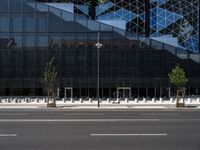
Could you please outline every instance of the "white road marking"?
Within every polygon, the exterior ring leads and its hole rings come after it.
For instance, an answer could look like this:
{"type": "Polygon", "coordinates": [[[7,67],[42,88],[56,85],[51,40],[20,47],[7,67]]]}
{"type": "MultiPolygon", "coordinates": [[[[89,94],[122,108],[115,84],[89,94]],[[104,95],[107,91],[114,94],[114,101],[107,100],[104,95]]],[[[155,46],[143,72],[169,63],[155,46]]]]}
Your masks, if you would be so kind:
{"type": "Polygon", "coordinates": [[[0,106],[0,109],[33,109],[40,108],[38,106],[0,106]]]}
{"type": "Polygon", "coordinates": [[[168,107],[162,106],[133,106],[130,108],[141,109],[166,109],[168,107]]]}
{"type": "Polygon", "coordinates": [[[23,116],[30,115],[28,113],[0,113],[0,116],[23,116]]]}
{"type": "Polygon", "coordinates": [[[143,116],[177,116],[179,114],[158,114],[154,113],[156,114],[150,114],[146,113],[144,114],[140,114],[143,116]]]}
{"type": "Polygon", "coordinates": [[[67,113],[67,114],[64,115],[71,116],[102,116],[104,114],[100,113],[98,113],[94,114],[96,113],[92,114],[86,113],[88,114],[84,113],[80,114],[71,113],[67,113]]]}
{"type": "Polygon", "coordinates": [[[149,121],[147,122],[155,121],[159,121],[159,119],[0,119],[0,122],[134,122],[134,121],[138,122],[143,121],[141,122],[149,121]]]}
{"type": "Polygon", "coordinates": [[[0,137],[16,137],[18,135],[16,134],[0,134],[0,137]]]}
{"type": "Polygon", "coordinates": [[[167,136],[167,134],[166,133],[163,133],[159,134],[90,134],[90,136],[167,136]]]}

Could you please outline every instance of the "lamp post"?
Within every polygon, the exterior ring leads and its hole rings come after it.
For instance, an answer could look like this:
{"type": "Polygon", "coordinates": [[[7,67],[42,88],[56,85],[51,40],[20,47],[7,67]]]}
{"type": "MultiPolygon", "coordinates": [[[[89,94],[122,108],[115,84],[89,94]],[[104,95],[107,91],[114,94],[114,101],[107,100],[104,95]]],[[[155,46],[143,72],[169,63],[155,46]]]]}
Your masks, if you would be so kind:
{"type": "Polygon", "coordinates": [[[100,107],[99,94],[99,50],[102,46],[103,45],[99,42],[100,34],[99,32],[98,34],[97,43],[95,45],[97,48],[97,95],[98,103],[98,107],[100,107]]]}

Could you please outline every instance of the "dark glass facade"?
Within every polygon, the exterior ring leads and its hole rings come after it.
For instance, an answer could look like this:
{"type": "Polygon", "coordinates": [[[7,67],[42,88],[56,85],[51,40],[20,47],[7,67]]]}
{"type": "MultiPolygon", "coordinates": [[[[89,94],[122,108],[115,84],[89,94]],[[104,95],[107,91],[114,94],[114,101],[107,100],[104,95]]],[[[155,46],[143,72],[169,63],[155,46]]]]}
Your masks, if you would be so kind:
{"type": "MultiPolygon", "coordinates": [[[[129,97],[169,97],[169,86],[168,74],[174,66],[178,63],[183,67],[189,80],[187,87],[187,94],[200,94],[200,59],[199,54],[189,52],[173,46],[162,43],[147,37],[137,32],[133,32],[96,21],[84,14],[71,12],[46,3],[30,0],[0,0],[0,95],[46,95],[44,80],[44,68],[49,60],[54,57],[58,66],[59,78],[60,97],[72,97],[76,98],[80,97],[89,98],[96,97],[97,89],[97,49],[95,45],[97,42],[97,36],[100,32],[100,42],[104,45],[100,49],[100,97],[104,98],[111,97],[129,97]]],[[[73,3],[67,3],[66,7],[75,11],[73,3]]]]}

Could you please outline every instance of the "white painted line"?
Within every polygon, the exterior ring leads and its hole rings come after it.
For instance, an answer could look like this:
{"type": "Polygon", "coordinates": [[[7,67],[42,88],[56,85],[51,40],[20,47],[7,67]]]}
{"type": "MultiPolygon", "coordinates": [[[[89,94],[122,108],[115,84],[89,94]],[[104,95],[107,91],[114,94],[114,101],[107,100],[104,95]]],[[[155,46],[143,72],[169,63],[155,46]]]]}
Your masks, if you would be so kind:
{"type": "Polygon", "coordinates": [[[167,136],[167,134],[166,133],[163,133],[159,134],[90,134],[90,136],[167,136]]]}
{"type": "Polygon", "coordinates": [[[130,108],[141,109],[164,109],[168,107],[162,106],[134,106],[130,108]]]}
{"type": "Polygon", "coordinates": [[[0,134],[0,137],[16,137],[18,135],[16,134],[0,134]]]}
{"type": "Polygon", "coordinates": [[[68,113],[64,115],[71,116],[102,116],[104,114],[100,113],[92,113],[94,114],[90,113],[86,113],[88,114],[84,113],[80,114],[76,113],[78,114],[74,113],[68,113]]]}
{"type": "Polygon", "coordinates": [[[0,122],[135,122],[133,121],[138,122],[142,122],[140,121],[144,122],[149,121],[147,122],[155,121],[159,121],[159,119],[0,119],[0,122]]]}
{"type": "Polygon", "coordinates": [[[0,109],[31,109],[40,108],[38,106],[0,106],[0,109]]]}
{"type": "MultiPolygon", "coordinates": [[[[106,109],[104,110],[109,109],[107,110],[112,109],[125,109],[128,107],[124,106],[113,107],[111,106],[102,106],[98,108],[97,106],[93,107],[95,106],[79,106],[77,107],[71,107],[69,108],[73,110],[86,109],[91,109],[89,110],[94,109],[106,109]]],[[[68,108],[70,107],[65,107],[68,108]]]]}
{"type": "Polygon", "coordinates": [[[1,113],[0,116],[23,116],[30,115],[28,113],[1,113]]]}
{"type": "Polygon", "coordinates": [[[139,115],[146,116],[177,116],[179,114],[158,114],[154,113],[156,114],[152,114],[144,113],[146,114],[141,114],[139,115]]]}

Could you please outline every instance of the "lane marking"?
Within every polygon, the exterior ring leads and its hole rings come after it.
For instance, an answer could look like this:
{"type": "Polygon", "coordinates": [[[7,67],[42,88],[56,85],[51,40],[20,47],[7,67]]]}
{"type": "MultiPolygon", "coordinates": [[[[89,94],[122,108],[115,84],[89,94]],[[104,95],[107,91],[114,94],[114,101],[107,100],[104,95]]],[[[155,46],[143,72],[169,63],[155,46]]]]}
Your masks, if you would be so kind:
{"type": "Polygon", "coordinates": [[[0,134],[0,137],[16,137],[18,135],[16,134],[0,134]]]}
{"type": "Polygon", "coordinates": [[[159,121],[159,119],[0,119],[0,122],[135,122],[133,121],[140,122],[144,122],[159,121]]]}
{"type": "Polygon", "coordinates": [[[23,116],[30,115],[28,113],[1,113],[0,116],[23,116]]]}
{"type": "Polygon", "coordinates": [[[166,109],[168,107],[162,106],[133,106],[130,108],[141,109],[166,109]]]}
{"type": "Polygon", "coordinates": [[[67,116],[101,116],[105,114],[99,113],[93,114],[87,113],[89,114],[84,113],[86,114],[82,113],[83,114],[77,114],[73,113],[75,114],[71,113],[64,114],[67,116]]]}
{"type": "Polygon", "coordinates": [[[90,136],[167,136],[167,133],[161,133],[159,134],[90,134],[90,136]]]}
{"type": "Polygon", "coordinates": [[[39,106],[0,106],[0,109],[34,109],[39,108],[39,106]]]}
{"type": "Polygon", "coordinates": [[[146,116],[177,116],[179,114],[141,114],[139,115],[146,116]]]}

